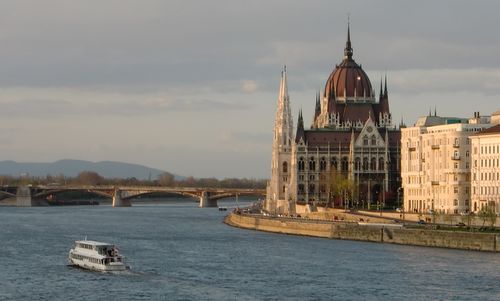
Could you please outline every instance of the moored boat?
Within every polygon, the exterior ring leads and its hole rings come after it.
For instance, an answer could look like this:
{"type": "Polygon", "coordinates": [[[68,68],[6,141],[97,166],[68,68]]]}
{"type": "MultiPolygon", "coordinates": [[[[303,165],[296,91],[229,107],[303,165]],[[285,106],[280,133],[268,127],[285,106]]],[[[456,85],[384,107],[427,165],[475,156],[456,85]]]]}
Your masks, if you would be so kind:
{"type": "Polygon", "coordinates": [[[70,264],[78,266],[86,269],[98,271],[122,271],[130,268],[126,265],[125,265],[123,256],[119,254],[118,248],[115,245],[101,242],[86,240],[82,240],[78,241],[75,241],[75,245],[69,252],[69,257],[68,257],[70,264]]]}

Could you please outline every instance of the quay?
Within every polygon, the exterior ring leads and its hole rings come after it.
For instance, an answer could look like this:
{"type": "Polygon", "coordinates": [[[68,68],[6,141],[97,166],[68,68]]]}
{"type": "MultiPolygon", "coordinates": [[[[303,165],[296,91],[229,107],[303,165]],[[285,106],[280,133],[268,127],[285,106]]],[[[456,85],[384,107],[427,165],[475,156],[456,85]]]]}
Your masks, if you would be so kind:
{"type": "Polygon", "coordinates": [[[500,233],[487,233],[430,229],[425,227],[416,227],[396,226],[392,224],[385,225],[377,222],[373,223],[359,223],[352,221],[333,221],[302,218],[267,216],[259,214],[251,214],[240,212],[233,212],[225,217],[224,222],[231,226],[247,229],[277,233],[308,236],[332,239],[350,240],[407,245],[448,248],[466,250],[500,252],[500,233]]]}

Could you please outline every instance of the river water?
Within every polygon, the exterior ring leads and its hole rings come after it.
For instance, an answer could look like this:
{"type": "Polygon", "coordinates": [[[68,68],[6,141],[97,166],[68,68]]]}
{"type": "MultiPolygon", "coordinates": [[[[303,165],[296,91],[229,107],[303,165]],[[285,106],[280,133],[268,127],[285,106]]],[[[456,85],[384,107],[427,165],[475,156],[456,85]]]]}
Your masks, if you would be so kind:
{"type": "Polygon", "coordinates": [[[500,254],[325,239],[267,233],[233,228],[222,223],[225,213],[213,208],[198,208],[195,202],[180,200],[153,204],[136,204],[129,208],[113,208],[107,205],[21,208],[0,207],[0,300],[269,300],[500,300],[500,254]],[[74,241],[85,238],[117,244],[131,266],[132,271],[115,274],[92,272],[67,266],[67,254],[74,241]]]}

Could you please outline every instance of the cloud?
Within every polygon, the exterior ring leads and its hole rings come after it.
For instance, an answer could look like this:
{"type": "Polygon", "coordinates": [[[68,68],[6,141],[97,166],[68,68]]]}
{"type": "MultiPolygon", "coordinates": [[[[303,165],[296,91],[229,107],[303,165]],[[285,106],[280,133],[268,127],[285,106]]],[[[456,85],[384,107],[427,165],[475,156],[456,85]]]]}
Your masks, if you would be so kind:
{"type": "Polygon", "coordinates": [[[258,87],[257,82],[253,80],[243,80],[242,83],[242,91],[246,93],[252,93],[256,91],[257,91],[258,87]]]}

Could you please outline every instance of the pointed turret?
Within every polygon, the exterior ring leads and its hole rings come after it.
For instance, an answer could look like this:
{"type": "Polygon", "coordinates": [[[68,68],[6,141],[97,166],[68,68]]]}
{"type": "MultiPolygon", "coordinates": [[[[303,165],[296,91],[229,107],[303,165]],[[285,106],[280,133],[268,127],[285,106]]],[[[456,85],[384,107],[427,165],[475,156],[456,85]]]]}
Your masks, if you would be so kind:
{"type": "Polygon", "coordinates": [[[280,87],[279,91],[276,116],[275,121],[275,143],[281,145],[290,146],[293,133],[293,123],[291,115],[290,103],[289,98],[287,84],[287,74],[286,67],[286,65],[281,73],[280,87]]]}
{"type": "MultiPolygon", "coordinates": [[[[385,114],[390,114],[388,98],[387,79],[387,74],[385,77],[384,88],[383,94],[382,92],[381,93],[381,98],[379,102],[380,104],[380,113],[385,114]]],[[[382,91],[382,81],[381,83],[381,91],[382,91]]]]}
{"type": "Polygon", "coordinates": [[[320,93],[318,90],[316,97],[316,101],[315,114],[315,118],[320,115],[321,111],[320,94],[320,93]]]}
{"type": "Polygon", "coordinates": [[[344,59],[347,60],[352,60],[353,52],[350,36],[350,22],[348,19],[348,24],[347,37],[346,46],[344,50],[344,59]]]}
{"type": "Polygon", "coordinates": [[[386,98],[388,97],[387,84],[387,75],[385,75],[384,91],[384,97],[386,98]]]}
{"type": "Polygon", "coordinates": [[[295,140],[296,143],[299,143],[300,139],[305,140],[304,130],[304,126],[302,112],[302,108],[299,112],[298,119],[296,135],[295,140]]]}
{"type": "Polygon", "coordinates": [[[379,98],[379,102],[382,100],[383,96],[383,88],[382,83],[382,79],[381,77],[380,84],[380,89],[379,98]]]}

